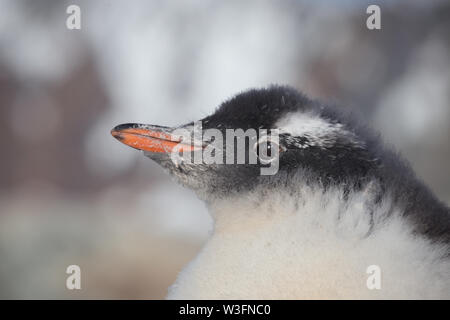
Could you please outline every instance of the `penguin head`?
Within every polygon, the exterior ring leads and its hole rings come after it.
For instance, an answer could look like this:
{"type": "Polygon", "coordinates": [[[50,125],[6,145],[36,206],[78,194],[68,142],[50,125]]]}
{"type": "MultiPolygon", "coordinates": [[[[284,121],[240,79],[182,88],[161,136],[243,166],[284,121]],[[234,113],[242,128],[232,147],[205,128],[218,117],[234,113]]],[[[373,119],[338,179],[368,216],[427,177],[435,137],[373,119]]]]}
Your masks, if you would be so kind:
{"type": "Polygon", "coordinates": [[[214,113],[200,120],[173,128],[141,124],[125,124],[115,127],[111,132],[114,137],[128,146],[144,151],[145,155],[157,162],[182,184],[195,190],[204,198],[240,193],[259,187],[263,189],[288,184],[292,177],[300,174],[309,181],[324,185],[335,184],[357,184],[375,173],[379,164],[376,153],[371,149],[377,142],[377,138],[372,136],[355,121],[341,113],[335,108],[313,101],[290,87],[280,86],[273,86],[266,89],[253,89],[239,94],[221,104],[214,113]]]}

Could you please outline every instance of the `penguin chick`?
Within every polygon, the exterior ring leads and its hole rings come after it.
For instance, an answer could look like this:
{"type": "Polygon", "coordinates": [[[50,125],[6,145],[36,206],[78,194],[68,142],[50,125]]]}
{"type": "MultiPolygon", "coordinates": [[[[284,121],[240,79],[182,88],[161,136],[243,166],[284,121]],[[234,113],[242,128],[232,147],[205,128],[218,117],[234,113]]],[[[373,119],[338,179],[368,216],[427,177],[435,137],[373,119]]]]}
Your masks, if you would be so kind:
{"type": "Polygon", "coordinates": [[[169,290],[168,299],[450,299],[450,212],[415,175],[409,165],[395,152],[384,146],[378,135],[338,109],[309,99],[290,87],[272,86],[265,89],[256,89],[241,93],[221,104],[213,114],[201,120],[202,131],[210,129],[226,138],[227,130],[258,131],[256,138],[249,137],[245,142],[246,160],[241,164],[231,150],[237,141],[216,144],[215,154],[232,154],[232,163],[209,163],[188,161],[180,156],[176,162],[171,155],[182,151],[186,154],[204,151],[213,141],[194,135],[199,121],[173,128],[136,124],[126,124],[115,127],[111,134],[125,144],[144,151],[146,155],[160,164],[180,183],[194,190],[205,201],[214,221],[214,229],[209,239],[195,259],[186,266],[169,290]],[[277,131],[277,141],[265,141],[269,151],[276,151],[278,167],[275,174],[262,175],[260,170],[268,165],[260,153],[261,129],[277,131]],[[252,149],[257,154],[256,164],[248,161],[252,149]]]}

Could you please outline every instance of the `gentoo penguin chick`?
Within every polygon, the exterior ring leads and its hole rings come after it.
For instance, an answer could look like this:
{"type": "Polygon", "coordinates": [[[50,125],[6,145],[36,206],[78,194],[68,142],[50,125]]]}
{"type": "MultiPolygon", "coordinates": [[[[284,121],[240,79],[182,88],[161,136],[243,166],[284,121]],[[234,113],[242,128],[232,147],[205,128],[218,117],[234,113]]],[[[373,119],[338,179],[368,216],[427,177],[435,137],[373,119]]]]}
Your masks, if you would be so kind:
{"type": "Polygon", "coordinates": [[[338,109],[310,100],[290,87],[273,86],[268,88],[244,92],[225,102],[211,115],[201,120],[175,128],[136,124],[126,124],[115,127],[111,134],[120,141],[134,148],[144,150],[146,155],[160,164],[182,184],[195,190],[206,203],[214,221],[214,231],[197,257],[185,267],[169,290],[168,299],[383,299],[450,298],[450,212],[415,175],[407,163],[395,152],[385,147],[377,135],[338,109]],[[179,156],[206,150],[215,140],[223,143],[215,144],[214,155],[231,155],[230,162],[192,161],[193,157],[179,156]],[[244,137],[245,160],[238,162],[237,139],[225,140],[230,129],[255,130],[258,137],[244,137]],[[271,153],[277,155],[278,170],[273,174],[262,174],[262,169],[272,164],[271,153]],[[202,133],[211,129],[218,136],[194,134],[201,123],[202,133]],[[251,163],[249,154],[254,151],[258,161],[251,163]],[[269,131],[277,133],[272,140],[269,131]],[[222,133],[224,142],[217,138],[222,133]],[[269,129],[265,135],[260,129],[269,129]]]}

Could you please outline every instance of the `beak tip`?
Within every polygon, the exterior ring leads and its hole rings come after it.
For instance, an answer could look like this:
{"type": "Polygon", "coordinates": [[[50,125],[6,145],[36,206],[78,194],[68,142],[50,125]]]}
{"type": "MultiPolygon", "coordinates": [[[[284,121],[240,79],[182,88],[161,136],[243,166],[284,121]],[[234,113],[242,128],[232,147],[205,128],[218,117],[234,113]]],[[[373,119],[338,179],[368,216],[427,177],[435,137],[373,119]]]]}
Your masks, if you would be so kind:
{"type": "Polygon", "coordinates": [[[113,128],[110,132],[113,137],[120,141],[121,139],[122,141],[122,134],[121,134],[119,126],[117,126],[113,128]]]}

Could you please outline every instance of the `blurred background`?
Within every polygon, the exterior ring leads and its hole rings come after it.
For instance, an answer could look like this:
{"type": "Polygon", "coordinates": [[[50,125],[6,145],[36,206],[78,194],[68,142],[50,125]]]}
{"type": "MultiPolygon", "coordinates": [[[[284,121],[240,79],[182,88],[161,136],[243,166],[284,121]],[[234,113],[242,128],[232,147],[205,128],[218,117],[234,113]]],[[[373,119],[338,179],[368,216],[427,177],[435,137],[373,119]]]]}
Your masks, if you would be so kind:
{"type": "Polygon", "coordinates": [[[0,298],[163,298],[178,272],[200,249],[213,225],[202,202],[190,191],[178,186],[155,164],[138,152],[119,143],[109,135],[110,129],[119,123],[136,122],[166,125],[176,125],[204,117],[223,100],[244,89],[278,83],[294,86],[310,96],[356,110],[411,162],[417,173],[445,203],[450,202],[450,1],[359,1],[355,0],[335,1],[194,1],[104,1],[0,0],[0,298]],[[66,290],[66,267],[72,264],[81,266],[81,290],[66,290]],[[366,8],[371,3],[381,7],[381,30],[368,30],[366,8]],[[68,30],[66,9],[71,3],[81,7],[81,30],[68,30]]]}

